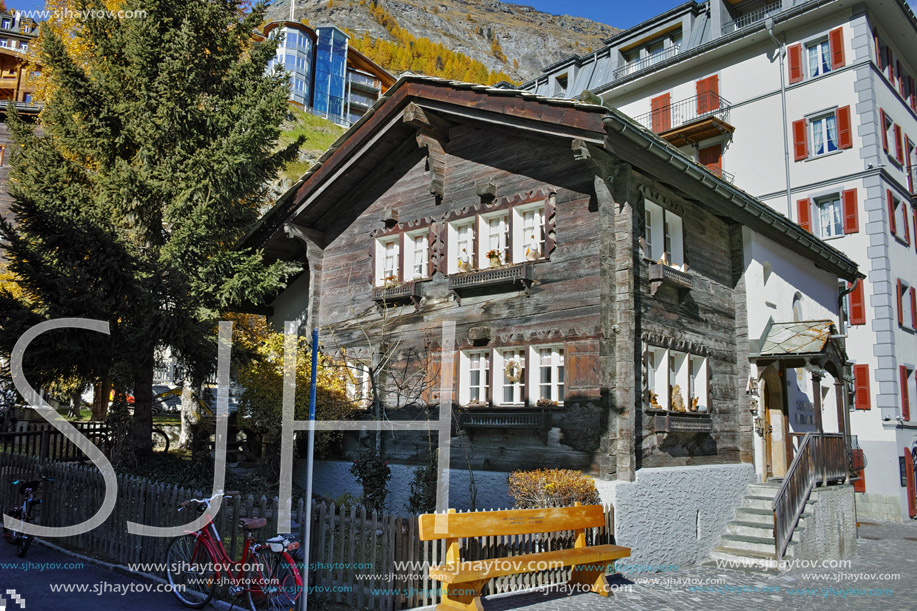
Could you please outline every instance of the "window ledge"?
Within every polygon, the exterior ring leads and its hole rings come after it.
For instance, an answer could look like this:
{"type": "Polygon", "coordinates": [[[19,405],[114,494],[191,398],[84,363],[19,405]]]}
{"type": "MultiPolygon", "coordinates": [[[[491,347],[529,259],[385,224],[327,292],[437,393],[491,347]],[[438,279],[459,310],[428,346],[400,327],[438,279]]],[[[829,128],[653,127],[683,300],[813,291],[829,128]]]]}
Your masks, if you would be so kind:
{"type": "Polygon", "coordinates": [[[374,287],[372,291],[372,300],[380,304],[395,304],[408,302],[412,302],[416,305],[422,296],[421,286],[423,282],[429,281],[427,279],[421,279],[390,286],[374,287]]]}
{"type": "Polygon", "coordinates": [[[650,289],[651,295],[654,296],[661,285],[667,285],[679,290],[684,290],[688,291],[694,288],[694,279],[693,275],[687,272],[679,270],[669,265],[661,263],[650,263],[648,266],[650,289]]]}
{"type": "Polygon", "coordinates": [[[519,264],[480,269],[449,276],[448,285],[449,289],[458,292],[467,289],[472,289],[521,284],[526,294],[534,281],[534,261],[519,264]]]}
{"type": "Polygon", "coordinates": [[[809,162],[818,160],[833,156],[838,155],[849,149],[844,149],[838,148],[837,150],[817,155],[813,153],[808,156],[803,162],[809,162]]]}
{"type": "Polygon", "coordinates": [[[496,428],[513,429],[529,429],[538,431],[543,442],[547,442],[547,433],[552,426],[552,412],[544,411],[510,412],[492,409],[493,410],[465,412],[458,414],[458,424],[464,429],[492,429],[496,428]]]}
{"type": "Polygon", "coordinates": [[[713,430],[713,419],[709,413],[689,412],[676,412],[661,410],[647,410],[654,414],[654,428],[656,433],[711,433],[713,430]]]}

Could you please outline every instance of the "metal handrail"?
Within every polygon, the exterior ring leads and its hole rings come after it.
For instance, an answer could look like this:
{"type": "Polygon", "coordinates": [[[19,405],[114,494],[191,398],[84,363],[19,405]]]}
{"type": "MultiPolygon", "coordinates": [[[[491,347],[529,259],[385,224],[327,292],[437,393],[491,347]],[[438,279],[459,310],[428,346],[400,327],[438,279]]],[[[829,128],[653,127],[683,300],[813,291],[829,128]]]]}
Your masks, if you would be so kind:
{"type": "Polygon", "coordinates": [[[742,15],[731,21],[724,23],[722,29],[722,34],[726,35],[743,28],[763,20],[769,15],[780,11],[782,7],[781,2],[772,2],[742,15]]]}
{"type": "Polygon", "coordinates": [[[826,485],[830,481],[844,481],[847,477],[846,444],[843,434],[823,434],[808,432],[804,437],[774,499],[772,507],[774,514],[774,536],[777,559],[782,558],[813,489],[818,485],[826,485]]]}
{"type": "Polygon", "coordinates": [[[690,97],[659,108],[650,112],[635,116],[634,120],[650,130],[659,133],[665,132],[694,122],[714,117],[728,124],[731,104],[728,100],[711,91],[690,97]],[[654,118],[657,124],[654,126],[654,118]]]}
{"type": "Polygon", "coordinates": [[[661,52],[633,62],[629,62],[613,71],[613,79],[616,80],[628,75],[641,71],[665,60],[675,56],[680,53],[680,45],[673,45],[666,48],[661,52]]]}

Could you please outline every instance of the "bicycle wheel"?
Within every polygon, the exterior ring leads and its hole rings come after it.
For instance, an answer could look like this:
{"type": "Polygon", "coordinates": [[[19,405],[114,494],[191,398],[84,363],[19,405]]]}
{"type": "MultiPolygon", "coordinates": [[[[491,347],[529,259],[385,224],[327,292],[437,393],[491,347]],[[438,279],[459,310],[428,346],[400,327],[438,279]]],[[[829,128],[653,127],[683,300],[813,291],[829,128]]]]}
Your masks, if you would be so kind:
{"type": "Polygon", "coordinates": [[[183,605],[193,608],[203,608],[214,596],[217,585],[215,573],[215,562],[208,548],[191,533],[174,538],[169,544],[166,553],[166,569],[167,579],[173,593],[183,605]]]}
{"type": "Polygon", "coordinates": [[[152,429],[152,447],[154,452],[161,453],[168,453],[170,444],[169,439],[165,432],[159,429],[152,429]]]}
{"type": "Polygon", "coordinates": [[[245,586],[251,611],[287,611],[294,608],[302,590],[300,574],[294,562],[287,553],[275,553],[267,549],[255,551],[250,562],[251,566],[245,586]]]}
{"type": "Polygon", "coordinates": [[[24,557],[28,550],[31,543],[32,537],[27,535],[22,535],[19,539],[17,550],[17,556],[21,558],[24,557]]]}

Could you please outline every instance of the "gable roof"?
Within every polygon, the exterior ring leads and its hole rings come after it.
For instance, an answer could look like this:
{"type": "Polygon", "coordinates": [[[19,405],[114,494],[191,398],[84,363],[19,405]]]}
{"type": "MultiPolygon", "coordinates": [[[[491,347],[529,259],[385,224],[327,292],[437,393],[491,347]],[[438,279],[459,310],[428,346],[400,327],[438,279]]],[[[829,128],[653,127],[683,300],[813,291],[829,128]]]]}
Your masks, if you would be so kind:
{"type": "Polygon", "coordinates": [[[358,186],[361,178],[389,163],[407,150],[418,150],[414,139],[417,129],[403,122],[404,111],[412,102],[434,114],[456,121],[477,121],[564,139],[577,138],[598,146],[696,200],[716,214],[732,219],[808,258],[817,265],[851,281],[858,276],[856,264],[840,252],[817,238],[751,195],[724,181],[618,110],[574,100],[542,97],[525,91],[503,89],[408,74],[402,76],[370,110],[332,145],[292,188],[288,190],[262,218],[243,241],[244,246],[264,247],[272,257],[292,256],[292,251],[281,246],[284,224],[291,222],[316,229],[329,222],[334,203],[358,186]],[[348,180],[336,180],[346,174],[348,180]]]}

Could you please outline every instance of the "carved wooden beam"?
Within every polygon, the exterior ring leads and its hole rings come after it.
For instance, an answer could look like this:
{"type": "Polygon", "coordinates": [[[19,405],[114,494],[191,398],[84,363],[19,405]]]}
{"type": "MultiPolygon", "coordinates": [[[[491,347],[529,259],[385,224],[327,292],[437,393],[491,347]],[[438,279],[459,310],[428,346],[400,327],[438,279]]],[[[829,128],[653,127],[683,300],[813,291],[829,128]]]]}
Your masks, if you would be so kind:
{"type": "Polygon", "coordinates": [[[426,148],[428,157],[428,169],[430,173],[430,192],[440,198],[444,197],[444,193],[446,161],[446,155],[439,139],[431,132],[422,129],[417,136],[417,140],[418,146],[426,148]]]}
{"type": "Polygon", "coordinates": [[[299,239],[307,245],[312,245],[317,246],[322,244],[324,237],[324,233],[315,229],[292,223],[286,223],[284,226],[284,232],[288,237],[299,239]]]}
{"type": "Polygon", "coordinates": [[[410,103],[405,110],[402,118],[402,122],[419,130],[423,130],[437,134],[440,139],[444,141],[448,141],[448,135],[449,131],[453,125],[449,120],[444,119],[432,112],[424,109],[415,103],[410,103]]]}

